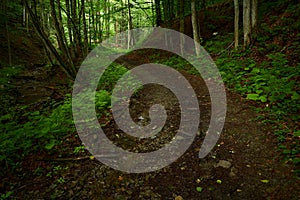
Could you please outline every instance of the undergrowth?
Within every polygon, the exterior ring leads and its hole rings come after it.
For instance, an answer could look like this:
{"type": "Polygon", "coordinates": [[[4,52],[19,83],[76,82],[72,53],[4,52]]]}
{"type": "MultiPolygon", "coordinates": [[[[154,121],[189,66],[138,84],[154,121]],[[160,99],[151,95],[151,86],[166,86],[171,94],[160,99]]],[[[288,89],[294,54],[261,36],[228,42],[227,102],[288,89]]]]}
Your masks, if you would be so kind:
{"type": "MultiPolygon", "coordinates": [[[[42,152],[46,152],[50,155],[58,152],[63,145],[64,139],[73,134],[76,134],[76,132],[72,117],[72,102],[71,95],[67,94],[63,102],[57,103],[53,102],[47,110],[48,111],[31,111],[28,105],[9,105],[3,106],[2,115],[0,118],[0,129],[1,133],[0,138],[0,162],[3,167],[0,176],[4,176],[7,170],[14,171],[21,163],[24,158],[29,155],[38,154],[42,152]]],[[[127,70],[126,68],[120,65],[112,65],[105,72],[99,82],[99,86],[95,95],[95,105],[98,118],[109,115],[108,109],[110,108],[111,100],[111,88],[117,81],[127,70]]],[[[3,81],[9,81],[7,74],[8,68],[3,68],[0,72],[2,82],[3,81]]]]}
{"type": "MultiPolygon", "coordinates": [[[[214,38],[215,41],[207,42],[205,48],[209,53],[214,54],[220,52],[218,57],[215,60],[226,86],[239,93],[248,100],[257,102],[255,110],[261,114],[257,120],[270,124],[273,132],[277,137],[279,144],[279,148],[285,156],[287,161],[299,166],[300,145],[299,140],[300,135],[299,124],[300,118],[299,114],[300,110],[300,106],[299,102],[300,98],[300,88],[299,84],[300,76],[300,64],[297,56],[299,47],[300,35],[297,30],[294,19],[282,18],[280,19],[287,23],[280,24],[280,27],[276,26],[270,26],[266,23],[262,23],[260,30],[257,35],[256,42],[252,47],[246,50],[242,50],[234,51],[230,49],[224,51],[220,51],[220,46],[227,47],[228,42],[233,38],[231,34],[214,38]],[[277,42],[279,39],[282,43],[277,42]],[[291,31],[295,32],[295,34],[290,32],[291,31]]],[[[274,22],[278,23],[278,17],[276,17],[274,22]]],[[[290,10],[293,8],[289,7],[286,9],[290,10]]],[[[299,175],[299,170],[295,172],[299,175]]]]}

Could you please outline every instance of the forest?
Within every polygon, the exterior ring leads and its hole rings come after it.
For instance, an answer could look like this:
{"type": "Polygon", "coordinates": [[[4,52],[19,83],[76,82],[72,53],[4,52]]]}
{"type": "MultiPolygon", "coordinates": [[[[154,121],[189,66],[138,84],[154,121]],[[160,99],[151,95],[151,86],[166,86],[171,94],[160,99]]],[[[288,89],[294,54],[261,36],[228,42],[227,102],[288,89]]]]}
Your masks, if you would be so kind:
{"type": "Polygon", "coordinates": [[[0,11],[0,88],[1,95],[0,126],[0,199],[109,199],[113,200],[140,199],[188,200],[209,199],[300,199],[300,193],[300,42],[300,1],[293,0],[83,0],[2,0],[0,11]]]}

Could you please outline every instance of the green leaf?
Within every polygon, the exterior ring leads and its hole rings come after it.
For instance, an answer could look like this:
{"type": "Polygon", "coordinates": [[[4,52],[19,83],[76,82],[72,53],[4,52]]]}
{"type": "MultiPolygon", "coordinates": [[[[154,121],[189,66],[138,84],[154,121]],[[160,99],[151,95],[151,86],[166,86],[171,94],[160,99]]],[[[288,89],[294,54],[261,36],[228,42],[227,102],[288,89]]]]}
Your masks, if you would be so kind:
{"type": "Polygon", "coordinates": [[[284,149],[288,148],[284,145],[279,145],[279,148],[284,149]]]}
{"type": "Polygon", "coordinates": [[[260,69],[258,68],[252,68],[254,69],[250,72],[253,73],[259,73],[260,71],[260,69]]]}
{"type": "Polygon", "coordinates": [[[221,184],[223,182],[220,180],[215,181],[219,184],[221,184]]]}
{"type": "Polygon", "coordinates": [[[256,90],[256,93],[259,94],[263,93],[263,90],[256,90]]]}
{"type": "Polygon", "coordinates": [[[264,96],[261,96],[258,98],[262,101],[260,102],[267,102],[267,98],[266,95],[262,95],[264,96]]]}
{"type": "Polygon", "coordinates": [[[265,180],[267,179],[263,180],[259,180],[263,183],[269,183],[269,180],[265,180]]]}
{"type": "Polygon", "coordinates": [[[296,165],[300,163],[300,158],[293,158],[293,163],[296,165]]]}
{"type": "Polygon", "coordinates": [[[196,188],[196,189],[200,194],[203,190],[203,188],[199,186],[197,187],[196,188]]]}
{"type": "Polygon", "coordinates": [[[250,100],[259,100],[259,97],[258,99],[259,95],[257,94],[247,94],[247,97],[246,98],[250,100]]]}
{"type": "Polygon", "coordinates": [[[47,150],[51,150],[56,144],[56,141],[52,139],[52,141],[51,139],[49,143],[45,145],[45,147],[47,150]]]}
{"type": "Polygon", "coordinates": [[[294,132],[293,136],[296,137],[300,137],[300,130],[299,130],[295,132],[294,132]]]}
{"type": "Polygon", "coordinates": [[[292,152],[290,151],[292,150],[287,149],[283,150],[282,154],[283,153],[284,154],[290,154],[292,152]]]}

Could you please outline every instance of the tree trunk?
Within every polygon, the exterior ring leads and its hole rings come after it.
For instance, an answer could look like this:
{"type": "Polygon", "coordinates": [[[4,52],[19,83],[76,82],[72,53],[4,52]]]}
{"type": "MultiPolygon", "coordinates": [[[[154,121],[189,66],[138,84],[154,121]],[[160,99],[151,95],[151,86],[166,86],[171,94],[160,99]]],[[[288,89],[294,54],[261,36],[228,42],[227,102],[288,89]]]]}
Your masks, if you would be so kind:
{"type": "Polygon", "coordinates": [[[106,38],[109,38],[110,34],[110,5],[109,7],[110,2],[109,0],[105,0],[104,8],[105,18],[105,22],[106,34],[106,38]]]}
{"type": "Polygon", "coordinates": [[[76,1],[71,0],[70,2],[71,8],[71,14],[73,22],[72,30],[74,38],[74,43],[75,57],[79,57],[81,53],[80,50],[80,46],[81,40],[80,33],[78,29],[79,27],[80,29],[79,22],[79,21],[77,17],[77,6],[76,1]]]}
{"type": "Polygon", "coordinates": [[[12,61],[11,46],[10,34],[8,22],[9,18],[7,13],[8,9],[8,0],[6,0],[3,7],[4,7],[4,12],[5,16],[7,16],[5,20],[5,24],[6,32],[7,40],[8,56],[8,62],[11,67],[12,65],[12,61]]]}
{"type": "Polygon", "coordinates": [[[257,16],[258,12],[257,7],[257,1],[259,0],[251,0],[251,22],[252,32],[255,32],[257,24],[257,16]]]}
{"type": "Polygon", "coordinates": [[[66,41],[65,40],[65,36],[62,24],[62,20],[60,8],[60,0],[57,0],[58,8],[58,18],[57,16],[55,7],[54,0],[50,0],[51,15],[52,15],[53,20],[57,38],[59,46],[63,54],[66,59],[68,64],[72,70],[72,71],[76,71],[74,67],[74,64],[69,52],[66,41]]]}
{"type": "Polygon", "coordinates": [[[95,39],[98,43],[101,42],[102,42],[102,26],[103,28],[102,23],[99,15],[100,9],[100,1],[96,1],[96,9],[95,13],[96,11],[95,24],[95,36],[94,34],[95,39]]]}
{"type": "Polygon", "coordinates": [[[156,16],[156,23],[157,27],[161,25],[162,22],[161,13],[160,0],[155,0],[155,4],[156,16]]]}
{"type": "Polygon", "coordinates": [[[44,32],[40,26],[37,20],[38,19],[34,14],[30,8],[28,3],[27,0],[22,0],[32,21],[32,22],[37,33],[41,39],[46,48],[50,51],[54,58],[58,61],[60,65],[59,65],[66,74],[73,79],[75,78],[76,74],[76,72],[71,69],[65,63],[61,58],[53,45],[49,39],[49,38],[44,32]]]}
{"type": "Polygon", "coordinates": [[[83,51],[83,57],[86,57],[88,54],[88,40],[87,27],[86,23],[85,10],[85,0],[81,0],[82,17],[83,23],[84,40],[83,51]]]}
{"type": "Polygon", "coordinates": [[[32,9],[31,8],[31,1],[29,1],[28,5],[28,9],[27,8],[26,11],[27,9],[26,15],[26,29],[28,33],[29,31],[29,15],[28,10],[29,9],[32,9]]]}
{"type": "Polygon", "coordinates": [[[68,31],[69,41],[72,46],[73,41],[72,34],[72,30],[71,26],[72,28],[71,15],[70,7],[70,3],[69,1],[71,0],[66,0],[66,10],[68,19],[67,21],[68,25],[67,28],[68,26],[68,31]]]}
{"type": "Polygon", "coordinates": [[[195,43],[196,55],[199,56],[200,54],[200,49],[198,45],[200,44],[200,38],[198,30],[197,15],[196,11],[195,0],[191,0],[191,3],[192,21],[193,35],[195,43]]]}
{"type": "Polygon", "coordinates": [[[132,33],[133,25],[132,21],[131,8],[130,0],[127,0],[128,12],[128,49],[131,48],[129,47],[134,45],[134,37],[132,33]]]}
{"type": "MultiPolygon", "coordinates": [[[[184,19],[184,0],[180,0],[180,31],[183,35],[184,33],[184,29],[185,31],[184,26],[185,26],[184,19]]],[[[183,53],[184,49],[184,42],[185,44],[184,38],[182,35],[180,38],[180,43],[181,53],[183,53]]]]}
{"type": "Polygon", "coordinates": [[[243,23],[244,39],[244,48],[246,48],[250,43],[251,27],[250,14],[250,10],[251,0],[243,0],[243,23]]]}
{"type": "Polygon", "coordinates": [[[12,64],[12,60],[11,47],[11,43],[9,31],[8,21],[7,23],[8,18],[5,23],[6,27],[7,40],[8,44],[7,42],[8,50],[8,57],[9,65],[11,66],[12,64]]]}
{"type": "Polygon", "coordinates": [[[23,5],[23,18],[22,22],[24,27],[26,26],[26,20],[27,22],[26,17],[27,15],[25,5],[23,5]]]}
{"type": "Polygon", "coordinates": [[[239,43],[239,4],[238,0],[234,0],[235,17],[234,22],[234,48],[237,50],[239,43]]]}
{"type": "Polygon", "coordinates": [[[166,0],[163,0],[162,2],[162,6],[163,10],[162,8],[163,12],[163,20],[166,24],[167,23],[168,26],[168,14],[167,9],[166,0]]]}
{"type": "Polygon", "coordinates": [[[94,5],[93,0],[90,1],[90,5],[91,17],[90,15],[91,19],[92,29],[90,30],[91,34],[90,32],[91,38],[91,43],[95,41],[96,37],[97,33],[96,35],[97,29],[95,28],[97,28],[95,20],[95,18],[94,5]]]}

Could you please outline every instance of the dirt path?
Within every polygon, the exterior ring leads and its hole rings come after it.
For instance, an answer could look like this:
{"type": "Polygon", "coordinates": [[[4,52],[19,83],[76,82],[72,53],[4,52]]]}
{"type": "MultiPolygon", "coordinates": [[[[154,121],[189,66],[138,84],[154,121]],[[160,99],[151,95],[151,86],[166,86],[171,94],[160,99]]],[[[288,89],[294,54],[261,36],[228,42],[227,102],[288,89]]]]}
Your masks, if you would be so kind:
{"type": "MultiPolygon", "coordinates": [[[[171,165],[155,172],[140,174],[127,174],[110,168],[95,160],[89,159],[51,162],[52,166],[60,166],[56,174],[52,176],[34,176],[30,179],[24,181],[18,190],[16,196],[26,199],[47,199],[53,197],[57,199],[159,199],[169,200],[174,199],[178,200],[183,199],[191,200],[206,199],[297,199],[300,195],[299,181],[295,180],[290,167],[281,162],[282,158],[278,150],[275,138],[268,127],[254,120],[258,115],[250,109],[249,104],[241,99],[239,95],[227,91],[228,110],[224,129],[218,143],[208,156],[203,159],[198,159],[198,153],[210,120],[210,99],[204,81],[199,77],[182,72],[193,87],[198,97],[201,114],[199,131],[195,140],[186,153],[171,165]]],[[[106,135],[117,144],[132,151],[143,152],[152,151],[160,148],[165,144],[171,141],[180,122],[180,112],[178,102],[175,97],[169,90],[160,86],[146,85],[136,96],[131,99],[131,114],[134,121],[142,124],[140,116],[144,117],[144,124],[149,120],[148,111],[151,105],[159,103],[165,106],[168,116],[165,127],[154,140],[146,139],[139,141],[124,135],[112,121],[104,127],[106,135]]],[[[40,167],[46,164],[42,161],[32,161],[40,167]]]]}

